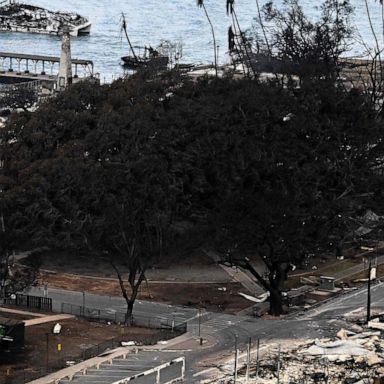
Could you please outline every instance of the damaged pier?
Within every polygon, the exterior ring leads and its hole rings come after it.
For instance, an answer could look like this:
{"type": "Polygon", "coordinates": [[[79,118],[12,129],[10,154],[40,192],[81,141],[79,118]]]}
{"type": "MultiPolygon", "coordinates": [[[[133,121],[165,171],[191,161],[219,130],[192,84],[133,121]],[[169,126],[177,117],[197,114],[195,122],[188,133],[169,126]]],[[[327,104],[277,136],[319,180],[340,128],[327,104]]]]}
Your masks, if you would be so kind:
{"type": "MultiPolygon", "coordinates": [[[[39,80],[43,85],[49,89],[54,89],[56,84],[59,71],[60,57],[26,54],[4,52],[0,52],[0,83],[4,83],[8,84],[26,82],[39,80]]],[[[90,78],[94,78],[94,68],[92,60],[71,59],[72,70],[74,74],[73,78],[73,82],[75,82],[83,77],[90,78]],[[82,76],[78,76],[82,72],[82,76]]]]}

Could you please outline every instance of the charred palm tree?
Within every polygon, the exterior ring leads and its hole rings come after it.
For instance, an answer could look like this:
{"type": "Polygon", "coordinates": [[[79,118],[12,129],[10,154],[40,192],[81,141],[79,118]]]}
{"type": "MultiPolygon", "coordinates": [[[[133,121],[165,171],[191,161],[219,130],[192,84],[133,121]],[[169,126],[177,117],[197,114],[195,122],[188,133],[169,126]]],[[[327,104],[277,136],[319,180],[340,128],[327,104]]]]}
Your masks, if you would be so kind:
{"type": "Polygon", "coordinates": [[[121,28],[124,32],[128,43],[131,51],[133,55],[135,60],[138,61],[138,59],[133,47],[131,43],[127,32],[127,28],[126,21],[124,13],[122,13],[121,18],[121,28]]]}
{"type": "Polygon", "coordinates": [[[257,75],[253,68],[248,43],[244,32],[241,30],[240,25],[235,8],[235,0],[226,0],[226,6],[227,14],[230,14],[232,18],[233,30],[234,36],[237,43],[240,55],[243,56],[241,59],[248,62],[248,65],[252,72],[253,76],[257,75]]]}
{"type": "MultiPolygon", "coordinates": [[[[244,75],[246,76],[248,72],[247,71],[244,58],[243,55],[243,51],[240,47],[240,45],[237,33],[233,31],[232,24],[228,29],[228,49],[230,53],[230,54],[234,52],[237,54],[240,60],[243,70],[244,75]]],[[[236,62],[236,60],[235,59],[234,62],[234,66],[236,62]]]]}
{"type": "MultiPolygon", "coordinates": [[[[384,84],[384,70],[382,62],[382,50],[380,46],[378,37],[374,28],[370,10],[368,0],[364,0],[368,20],[370,29],[375,42],[375,46],[372,53],[368,49],[368,53],[371,58],[371,62],[367,67],[369,75],[372,85],[372,90],[370,91],[372,103],[377,103],[381,105],[380,101],[383,90],[384,84]]],[[[379,0],[379,2],[382,6],[382,16],[383,14],[383,0],[379,0]]],[[[382,107],[380,106],[379,110],[381,111],[382,107]]],[[[384,29],[383,32],[384,35],[384,29]]]]}
{"type": "Polygon", "coordinates": [[[271,50],[268,39],[264,24],[263,20],[262,19],[261,11],[259,3],[259,0],[256,0],[256,4],[258,15],[258,21],[262,31],[267,49],[269,54],[271,55],[271,50]]]}
{"type": "Polygon", "coordinates": [[[383,40],[383,44],[384,42],[384,2],[383,0],[379,0],[379,2],[381,6],[381,16],[382,28],[383,40]]]}
{"type": "Polygon", "coordinates": [[[206,17],[211,28],[212,37],[213,37],[214,53],[215,73],[217,78],[218,73],[217,62],[217,48],[215,34],[214,30],[213,25],[210,18],[204,3],[204,0],[197,0],[197,6],[203,9],[205,13],[206,17]]]}

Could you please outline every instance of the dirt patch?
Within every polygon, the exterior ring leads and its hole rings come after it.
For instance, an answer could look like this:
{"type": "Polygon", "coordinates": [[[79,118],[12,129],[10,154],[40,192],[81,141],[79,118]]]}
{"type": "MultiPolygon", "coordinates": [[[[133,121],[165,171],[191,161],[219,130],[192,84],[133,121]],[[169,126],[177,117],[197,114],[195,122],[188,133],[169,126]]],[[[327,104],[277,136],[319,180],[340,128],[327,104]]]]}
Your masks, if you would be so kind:
{"type": "MultiPolygon", "coordinates": [[[[164,282],[160,283],[150,283],[143,283],[140,289],[138,297],[139,300],[148,300],[167,303],[167,304],[191,306],[199,306],[211,311],[231,313],[235,313],[250,306],[251,302],[241,297],[238,293],[244,291],[239,283],[208,284],[164,282]]],[[[113,279],[87,278],[75,275],[65,274],[42,273],[40,277],[40,284],[46,284],[50,287],[66,289],[76,291],[83,291],[91,293],[113,296],[121,296],[120,288],[117,280],[113,279]]]]}
{"type": "MultiPolygon", "coordinates": [[[[116,274],[110,263],[106,262],[101,259],[95,259],[90,255],[77,254],[72,252],[50,251],[37,256],[42,270],[73,274],[115,278],[116,274]],[[94,263],[89,261],[94,259],[94,263]]],[[[172,271],[168,277],[179,280],[178,271],[188,269],[198,266],[201,272],[204,273],[206,268],[214,269],[220,271],[220,267],[215,266],[215,263],[203,252],[196,251],[185,258],[181,258],[177,255],[171,256],[161,263],[157,263],[147,270],[147,278],[154,280],[162,280],[162,270],[172,271]],[[156,277],[159,273],[159,278],[156,277]]],[[[30,265],[33,261],[35,256],[29,256],[19,261],[22,264],[30,265]]],[[[122,266],[121,273],[128,272],[122,266]]]]}
{"type": "Polygon", "coordinates": [[[177,335],[170,332],[141,328],[109,325],[76,319],[60,321],[62,328],[59,336],[52,333],[54,323],[41,324],[25,328],[25,349],[17,354],[0,353],[0,384],[17,383],[23,383],[65,367],[69,361],[78,362],[97,355],[108,349],[116,348],[120,345],[120,341],[134,341],[140,344],[152,344],[160,340],[168,339],[177,335]]]}

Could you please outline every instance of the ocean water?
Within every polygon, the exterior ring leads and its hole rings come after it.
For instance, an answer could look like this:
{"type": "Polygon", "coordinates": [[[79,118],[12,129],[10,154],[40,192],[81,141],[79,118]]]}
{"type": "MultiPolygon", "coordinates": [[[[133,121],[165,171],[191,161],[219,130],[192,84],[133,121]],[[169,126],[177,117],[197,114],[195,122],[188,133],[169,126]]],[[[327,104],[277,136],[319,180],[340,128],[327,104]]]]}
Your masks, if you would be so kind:
{"type": "MultiPolygon", "coordinates": [[[[121,75],[123,71],[120,65],[120,57],[128,54],[128,46],[120,28],[121,12],[125,13],[130,37],[134,45],[147,45],[156,46],[163,39],[182,42],[183,50],[182,63],[213,63],[213,45],[211,31],[202,9],[198,8],[195,0],[65,0],[24,0],[24,2],[54,10],[60,10],[76,12],[89,18],[92,23],[91,35],[72,38],[72,57],[93,60],[95,67],[95,72],[99,73],[102,81],[109,81],[121,75]]],[[[52,36],[6,32],[0,34],[0,51],[60,56],[60,38],[52,36]]],[[[230,17],[226,15],[225,0],[205,0],[205,4],[214,26],[219,47],[219,63],[223,64],[229,61],[227,53],[227,30],[230,23],[230,17]]],[[[372,45],[374,40],[369,27],[364,0],[351,0],[356,12],[352,23],[368,45],[372,45]]],[[[236,8],[242,29],[251,28],[257,12],[255,0],[236,0],[236,8]]],[[[381,8],[378,1],[368,0],[370,6],[372,19],[381,43],[383,42],[381,27],[381,8]]],[[[314,18],[318,12],[319,0],[301,0],[304,10],[314,18]]],[[[351,48],[351,56],[363,52],[362,45],[355,42],[351,48]]],[[[281,0],[275,0],[276,5],[281,4],[281,0]]],[[[260,5],[264,4],[267,0],[260,0],[260,5]]]]}

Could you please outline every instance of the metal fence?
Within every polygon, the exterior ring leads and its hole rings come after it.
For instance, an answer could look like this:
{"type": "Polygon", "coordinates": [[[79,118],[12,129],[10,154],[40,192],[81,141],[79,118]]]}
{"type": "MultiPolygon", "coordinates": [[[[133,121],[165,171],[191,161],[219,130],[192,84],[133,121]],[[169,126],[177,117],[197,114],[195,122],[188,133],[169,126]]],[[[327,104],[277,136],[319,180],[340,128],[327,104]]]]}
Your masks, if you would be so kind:
{"type": "MultiPolygon", "coordinates": [[[[108,309],[98,309],[63,303],[61,303],[61,313],[70,314],[90,320],[95,321],[110,322],[118,324],[124,324],[126,319],[126,313],[108,309]]],[[[179,321],[175,318],[170,318],[158,316],[146,316],[133,313],[133,315],[130,324],[133,326],[155,329],[176,331],[184,334],[187,330],[187,323],[184,321],[179,321]]]]}
{"type": "Polygon", "coordinates": [[[23,89],[32,89],[34,90],[39,88],[43,85],[42,84],[41,80],[35,80],[31,81],[26,81],[18,83],[6,84],[1,84],[0,86],[0,90],[3,91],[13,91],[23,89]]]}
{"type": "Polygon", "coordinates": [[[30,370],[26,369],[22,372],[9,370],[4,372],[4,373],[0,371],[0,382],[1,384],[3,379],[6,384],[17,384],[26,383],[62,369],[70,365],[79,363],[80,362],[97,356],[108,350],[112,350],[121,346],[122,337],[120,337],[106,341],[83,350],[77,357],[66,355],[58,359],[48,359],[48,365],[37,369],[30,370]]]}
{"type": "Polygon", "coordinates": [[[5,304],[24,307],[31,308],[52,312],[52,299],[44,297],[27,295],[23,294],[14,294],[9,297],[5,299],[5,304]]]}
{"type": "Polygon", "coordinates": [[[127,384],[128,382],[132,382],[132,384],[143,382],[143,379],[147,378],[146,382],[152,380],[153,383],[164,384],[170,384],[184,382],[185,376],[185,357],[179,357],[177,358],[153,368],[146,370],[128,378],[119,380],[114,382],[113,384],[127,384]],[[176,366],[176,370],[170,374],[170,368],[175,368],[176,366]]]}

